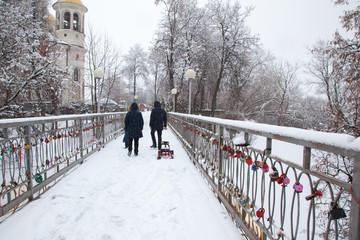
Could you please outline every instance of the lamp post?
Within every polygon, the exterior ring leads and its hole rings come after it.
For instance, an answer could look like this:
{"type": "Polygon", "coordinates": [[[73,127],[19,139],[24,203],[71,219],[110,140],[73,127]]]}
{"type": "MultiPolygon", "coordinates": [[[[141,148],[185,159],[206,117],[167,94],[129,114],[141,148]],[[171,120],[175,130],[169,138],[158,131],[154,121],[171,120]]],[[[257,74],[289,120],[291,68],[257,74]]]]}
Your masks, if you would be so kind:
{"type": "Polygon", "coordinates": [[[124,102],[125,106],[124,104],[125,112],[126,112],[128,108],[127,103],[127,95],[130,91],[129,88],[124,88],[124,90],[123,90],[125,94],[125,104],[124,102]]]}
{"type": "Polygon", "coordinates": [[[97,97],[96,99],[97,105],[97,113],[100,113],[100,97],[101,99],[100,94],[100,81],[103,77],[104,75],[104,71],[100,68],[98,68],[94,70],[95,85],[97,88],[97,93],[95,93],[97,97]]]}
{"type": "Polygon", "coordinates": [[[138,98],[138,95],[134,95],[134,102],[136,102],[138,98]]]}
{"type": "Polygon", "coordinates": [[[188,110],[189,112],[187,113],[191,114],[191,79],[194,79],[196,76],[196,74],[194,70],[192,69],[188,69],[185,73],[185,78],[187,78],[189,82],[189,105],[188,110]]]}
{"type": "MultiPolygon", "coordinates": [[[[101,100],[100,93],[100,81],[103,77],[104,75],[104,71],[100,68],[98,68],[94,70],[95,86],[97,86],[97,113],[100,113],[100,98],[101,100]]],[[[101,136],[101,130],[97,128],[96,129],[96,138],[100,141],[97,143],[101,144],[101,141],[99,140],[101,136]]],[[[98,121],[100,124],[100,117],[98,117],[98,121]]]]}
{"type": "Polygon", "coordinates": [[[175,105],[176,107],[175,102],[175,95],[177,94],[177,90],[178,89],[174,88],[171,90],[171,94],[173,95],[173,112],[175,112],[175,105]]]}

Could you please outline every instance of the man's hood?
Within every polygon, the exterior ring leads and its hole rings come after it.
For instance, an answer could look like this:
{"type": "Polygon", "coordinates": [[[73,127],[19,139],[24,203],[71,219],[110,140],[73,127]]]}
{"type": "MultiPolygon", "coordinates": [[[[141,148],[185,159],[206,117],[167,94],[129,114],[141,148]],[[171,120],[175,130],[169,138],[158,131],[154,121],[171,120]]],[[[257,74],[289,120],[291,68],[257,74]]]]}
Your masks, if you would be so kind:
{"type": "Polygon", "coordinates": [[[137,111],[138,110],[138,106],[136,102],[133,102],[131,105],[130,110],[133,111],[137,111]]]}
{"type": "Polygon", "coordinates": [[[154,104],[155,109],[157,107],[161,107],[161,103],[159,101],[155,101],[154,104]]]}

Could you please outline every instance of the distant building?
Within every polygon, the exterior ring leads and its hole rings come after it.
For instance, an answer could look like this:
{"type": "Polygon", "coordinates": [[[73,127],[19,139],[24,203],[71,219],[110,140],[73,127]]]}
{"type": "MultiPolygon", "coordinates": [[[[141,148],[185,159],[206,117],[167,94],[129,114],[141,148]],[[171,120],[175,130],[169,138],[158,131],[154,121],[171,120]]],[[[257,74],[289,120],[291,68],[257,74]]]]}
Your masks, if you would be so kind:
{"type": "Polygon", "coordinates": [[[140,103],[139,106],[139,111],[148,111],[149,110],[148,106],[142,103],[140,103]]]}
{"type": "Polygon", "coordinates": [[[61,100],[61,104],[65,106],[71,103],[84,103],[84,75],[85,57],[86,51],[84,42],[85,38],[84,30],[85,28],[85,14],[88,10],[80,0],[59,0],[52,5],[52,6],[56,13],[56,17],[49,16],[49,22],[53,29],[55,36],[66,46],[62,47],[65,56],[59,62],[60,65],[68,68],[68,75],[67,77],[68,81],[63,81],[61,100]]]}

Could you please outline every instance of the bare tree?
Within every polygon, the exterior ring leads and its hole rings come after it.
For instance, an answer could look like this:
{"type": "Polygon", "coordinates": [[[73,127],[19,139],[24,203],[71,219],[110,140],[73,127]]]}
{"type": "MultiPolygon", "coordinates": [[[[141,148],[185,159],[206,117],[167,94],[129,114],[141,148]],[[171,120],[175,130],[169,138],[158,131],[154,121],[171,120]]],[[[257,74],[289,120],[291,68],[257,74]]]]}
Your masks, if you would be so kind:
{"type": "Polygon", "coordinates": [[[175,107],[179,110],[182,109],[182,105],[183,99],[187,99],[188,93],[189,92],[185,91],[188,84],[185,80],[184,75],[187,69],[192,68],[199,68],[196,60],[201,46],[198,41],[198,36],[200,36],[201,29],[199,26],[201,23],[203,10],[198,9],[196,0],[157,0],[156,4],[164,6],[165,12],[160,24],[155,40],[156,41],[155,46],[158,52],[162,53],[163,64],[161,65],[166,66],[166,85],[161,87],[165,87],[164,98],[171,99],[170,89],[177,88],[176,102],[179,107],[175,107]]]}
{"type": "Polygon", "coordinates": [[[125,63],[124,70],[123,68],[124,73],[128,78],[129,79],[129,83],[132,83],[134,100],[135,100],[135,96],[137,95],[137,82],[139,77],[143,80],[147,79],[148,73],[148,69],[147,65],[146,56],[147,56],[145,52],[139,44],[136,44],[132,47],[131,47],[128,53],[125,57],[124,59],[125,63]]]}
{"type": "Polygon", "coordinates": [[[93,112],[96,112],[97,104],[102,104],[105,111],[109,101],[116,99],[119,92],[115,86],[118,86],[122,76],[121,73],[122,69],[121,68],[122,60],[118,50],[112,42],[111,42],[106,34],[98,34],[90,27],[88,31],[87,39],[86,43],[87,53],[87,61],[88,81],[86,81],[86,87],[90,89],[90,95],[92,104],[92,108],[93,112]],[[96,83],[93,74],[94,70],[98,68],[102,68],[104,72],[104,77],[96,83]]]}
{"type": "Polygon", "coordinates": [[[218,0],[211,0],[207,6],[207,13],[208,17],[212,23],[212,27],[211,31],[213,34],[211,41],[212,52],[215,57],[214,59],[217,63],[217,67],[214,81],[213,96],[211,102],[211,115],[214,115],[217,104],[218,92],[219,94],[221,83],[225,77],[229,77],[231,70],[229,71],[231,63],[242,64],[248,65],[248,57],[252,47],[256,44],[257,39],[250,35],[250,32],[245,23],[245,21],[248,17],[251,11],[251,7],[243,10],[238,2],[230,5],[230,1],[225,2],[218,0]]]}
{"type": "Polygon", "coordinates": [[[309,63],[308,68],[311,74],[316,77],[320,90],[326,95],[328,106],[328,111],[331,123],[327,128],[329,131],[336,132],[342,132],[349,133],[355,136],[359,136],[360,132],[360,128],[358,118],[360,108],[359,101],[359,89],[353,86],[358,80],[343,79],[350,73],[345,73],[344,71],[348,72],[347,67],[345,63],[341,63],[343,60],[336,57],[333,53],[336,50],[324,42],[319,42],[312,51],[312,61],[309,63]]]}
{"type": "Polygon", "coordinates": [[[162,20],[156,41],[162,44],[157,44],[158,48],[163,50],[164,55],[165,54],[167,70],[169,90],[175,87],[175,80],[174,80],[176,68],[175,66],[176,62],[176,53],[178,41],[178,38],[180,34],[180,29],[183,27],[178,25],[182,23],[179,21],[179,17],[183,4],[183,0],[156,0],[155,4],[159,5],[161,2],[165,7],[165,14],[162,20]]]}
{"type": "Polygon", "coordinates": [[[158,99],[158,97],[161,93],[165,93],[165,91],[164,87],[166,84],[167,73],[165,64],[163,64],[162,57],[163,52],[159,50],[156,45],[151,49],[151,50],[148,61],[149,65],[150,73],[153,77],[153,81],[150,81],[152,86],[150,90],[153,94],[152,102],[158,99]]]}
{"type": "Polygon", "coordinates": [[[277,125],[285,125],[286,118],[291,114],[291,105],[295,100],[298,92],[299,94],[299,89],[296,80],[296,73],[298,68],[297,65],[292,65],[288,62],[284,62],[286,63],[281,63],[275,67],[276,74],[277,90],[278,88],[277,96],[276,100],[278,108],[277,113],[277,125]]]}

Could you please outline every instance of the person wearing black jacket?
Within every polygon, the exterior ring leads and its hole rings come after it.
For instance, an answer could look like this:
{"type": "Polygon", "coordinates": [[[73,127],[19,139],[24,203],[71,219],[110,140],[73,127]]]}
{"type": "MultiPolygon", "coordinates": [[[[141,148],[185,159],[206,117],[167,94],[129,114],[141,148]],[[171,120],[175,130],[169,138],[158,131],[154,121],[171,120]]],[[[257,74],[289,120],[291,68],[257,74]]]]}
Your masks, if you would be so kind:
{"type": "Polygon", "coordinates": [[[129,143],[128,146],[128,155],[130,156],[132,152],[132,144],[134,140],[134,153],[136,157],[138,154],[139,138],[143,137],[143,136],[142,132],[144,123],[143,118],[141,112],[138,111],[139,108],[136,102],[135,102],[131,104],[130,109],[125,118],[125,131],[127,132],[128,136],[129,143]]]}
{"type": "Polygon", "coordinates": [[[159,101],[155,101],[154,103],[154,107],[152,110],[150,117],[150,121],[151,135],[153,144],[152,144],[151,148],[156,148],[157,146],[159,151],[161,149],[162,137],[162,131],[163,129],[167,130],[167,114],[163,108],[161,108],[161,105],[159,101]],[[158,141],[156,145],[155,130],[157,133],[158,141]]]}

